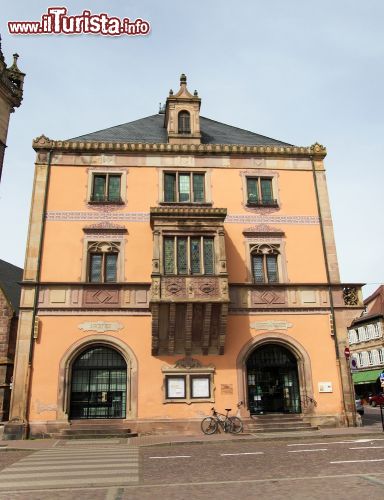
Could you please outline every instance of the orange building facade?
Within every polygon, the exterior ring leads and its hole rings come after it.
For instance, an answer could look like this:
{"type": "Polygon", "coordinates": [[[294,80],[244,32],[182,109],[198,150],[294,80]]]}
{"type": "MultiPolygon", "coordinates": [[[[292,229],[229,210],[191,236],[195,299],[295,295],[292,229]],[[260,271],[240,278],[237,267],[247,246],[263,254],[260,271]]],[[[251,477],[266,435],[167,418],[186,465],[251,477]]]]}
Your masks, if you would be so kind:
{"type": "Polygon", "coordinates": [[[42,136],[32,142],[37,155],[21,304],[10,421],[4,430],[7,437],[51,435],[80,421],[103,421],[112,427],[119,420],[137,432],[160,432],[165,429],[193,430],[212,409],[234,408],[240,400],[242,417],[294,414],[313,425],[336,426],[355,425],[354,398],[343,350],[347,344],[347,326],[362,309],[360,285],[340,283],[323,162],[326,152],[324,146],[297,147],[199,116],[201,101],[196,91],[190,94],[183,74],[177,94],[171,91],[160,114],[66,141],[54,141],[42,136]]]}

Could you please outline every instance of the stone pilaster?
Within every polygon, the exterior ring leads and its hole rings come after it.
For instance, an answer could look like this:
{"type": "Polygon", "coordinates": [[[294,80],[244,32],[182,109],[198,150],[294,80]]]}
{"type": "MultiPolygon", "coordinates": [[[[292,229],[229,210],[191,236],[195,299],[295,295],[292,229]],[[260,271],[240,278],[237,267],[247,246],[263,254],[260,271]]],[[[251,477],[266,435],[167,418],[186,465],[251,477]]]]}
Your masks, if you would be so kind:
{"type": "Polygon", "coordinates": [[[329,278],[331,283],[339,283],[340,279],[334,234],[333,225],[326,181],[326,177],[322,160],[314,160],[315,169],[315,173],[318,192],[318,196],[321,216],[323,223],[324,236],[325,250],[327,255],[329,270],[329,278]]]}
{"type": "Polygon", "coordinates": [[[35,283],[39,278],[39,257],[41,248],[44,217],[44,206],[48,175],[48,164],[44,164],[36,164],[29,225],[24,273],[23,278],[24,282],[31,281],[31,285],[23,284],[21,295],[20,312],[16,345],[15,362],[13,380],[13,386],[10,409],[10,422],[4,427],[4,439],[19,439],[27,436],[28,416],[30,372],[33,350],[33,325],[35,301],[37,290],[35,283]]]}

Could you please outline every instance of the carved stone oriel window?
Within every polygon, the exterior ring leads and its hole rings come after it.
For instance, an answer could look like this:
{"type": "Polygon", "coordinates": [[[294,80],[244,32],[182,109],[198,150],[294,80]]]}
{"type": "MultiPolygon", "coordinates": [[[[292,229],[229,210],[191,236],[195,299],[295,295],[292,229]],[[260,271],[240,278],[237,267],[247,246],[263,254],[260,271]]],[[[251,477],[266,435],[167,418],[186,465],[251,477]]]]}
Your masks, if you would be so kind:
{"type": "Polygon", "coordinates": [[[214,275],[214,238],[206,236],[166,236],[164,239],[164,246],[163,250],[164,260],[164,274],[195,275],[214,275]]]}
{"type": "Polygon", "coordinates": [[[163,387],[164,393],[164,403],[184,403],[189,404],[197,402],[214,402],[214,393],[213,378],[215,370],[214,366],[203,366],[198,360],[187,357],[175,363],[175,365],[170,367],[163,367],[162,371],[164,379],[163,387]]]}

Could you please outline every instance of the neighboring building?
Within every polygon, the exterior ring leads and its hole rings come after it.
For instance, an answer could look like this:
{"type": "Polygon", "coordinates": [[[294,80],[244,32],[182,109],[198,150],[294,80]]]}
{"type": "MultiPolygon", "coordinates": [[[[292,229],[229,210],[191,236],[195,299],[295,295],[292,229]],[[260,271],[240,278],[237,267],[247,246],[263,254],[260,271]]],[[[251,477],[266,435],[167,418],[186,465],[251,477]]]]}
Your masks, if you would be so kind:
{"type": "Polygon", "coordinates": [[[30,226],[27,247],[10,424],[4,429],[7,438],[45,435],[67,427],[79,419],[111,419],[124,419],[133,430],[155,432],[169,427],[183,429],[199,425],[202,416],[208,414],[213,405],[222,410],[244,400],[243,417],[260,413],[295,413],[314,425],[354,425],[354,398],[350,386],[349,368],[343,355],[347,340],[347,326],[362,309],[360,285],[344,285],[340,283],[323,163],[326,152],[324,146],[297,147],[200,116],[200,97],[187,91],[186,77],[182,74],[178,93],[170,91],[165,107],[159,114],[69,140],[53,141],[42,135],[32,143],[37,153],[30,226]]]}
{"type": "Polygon", "coordinates": [[[13,54],[13,64],[8,68],[7,68],[1,48],[1,35],[0,38],[0,182],[1,180],[3,163],[9,124],[10,114],[14,112],[15,108],[21,105],[23,94],[23,85],[25,74],[19,70],[17,64],[18,54],[13,54]]]}
{"type": "Polygon", "coordinates": [[[370,296],[364,300],[365,312],[351,323],[349,330],[349,340],[351,355],[355,360],[357,368],[352,375],[356,393],[361,396],[365,396],[370,392],[376,393],[381,392],[380,375],[384,370],[384,341],[383,337],[384,325],[384,286],[382,285],[370,296]]]}
{"type": "Polygon", "coordinates": [[[16,341],[18,319],[21,287],[19,283],[22,280],[23,270],[0,259],[0,422],[8,420],[11,389],[16,341]]]}

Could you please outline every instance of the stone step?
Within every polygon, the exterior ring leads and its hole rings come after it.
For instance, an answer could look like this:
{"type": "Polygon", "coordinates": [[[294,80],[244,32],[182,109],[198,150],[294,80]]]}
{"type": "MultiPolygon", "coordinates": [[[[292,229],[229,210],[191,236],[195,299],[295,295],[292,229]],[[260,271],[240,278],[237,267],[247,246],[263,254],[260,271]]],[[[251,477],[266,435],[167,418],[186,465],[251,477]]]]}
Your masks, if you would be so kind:
{"type": "Polygon", "coordinates": [[[251,415],[251,419],[254,420],[266,420],[271,421],[269,420],[288,421],[294,421],[298,420],[301,421],[303,417],[299,414],[270,414],[266,413],[268,414],[255,414],[251,415]]]}
{"type": "Polygon", "coordinates": [[[246,422],[246,425],[250,427],[278,427],[276,426],[283,427],[288,427],[293,425],[297,427],[311,427],[311,424],[308,422],[304,422],[300,420],[296,420],[298,421],[286,422],[246,422]]]}
{"type": "Polygon", "coordinates": [[[80,434],[69,434],[55,433],[51,434],[51,437],[58,440],[73,440],[80,439],[78,440],[84,439],[84,440],[88,439],[92,440],[97,439],[105,439],[112,438],[116,439],[116,438],[120,439],[133,437],[137,437],[138,433],[127,433],[123,434],[119,433],[115,434],[112,429],[109,434],[103,433],[102,434],[88,433],[85,432],[80,434]]]}
{"type": "Polygon", "coordinates": [[[245,427],[244,432],[256,433],[274,433],[295,432],[302,432],[316,430],[320,429],[317,427],[300,427],[294,426],[281,428],[283,427],[279,426],[277,427],[271,427],[267,428],[263,427],[259,427],[255,429],[246,428],[245,427]]]}
{"type": "Polygon", "coordinates": [[[127,425],[127,421],[120,419],[78,419],[70,421],[70,427],[91,427],[95,426],[102,427],[118,427],[122,426],[127,425]]]}
{"type": "Polygon", "coordinates": [[[86,428],[79,428],[61,429],[59,434],[66,435],[81,435],[85,433],[87,434],[102,435],[107,435],[112,433],[116,435],[120,435],[131,434],[131,430],[128,428],[111,427],[107,428],[93,427],[94,426],[86,428]]]}

